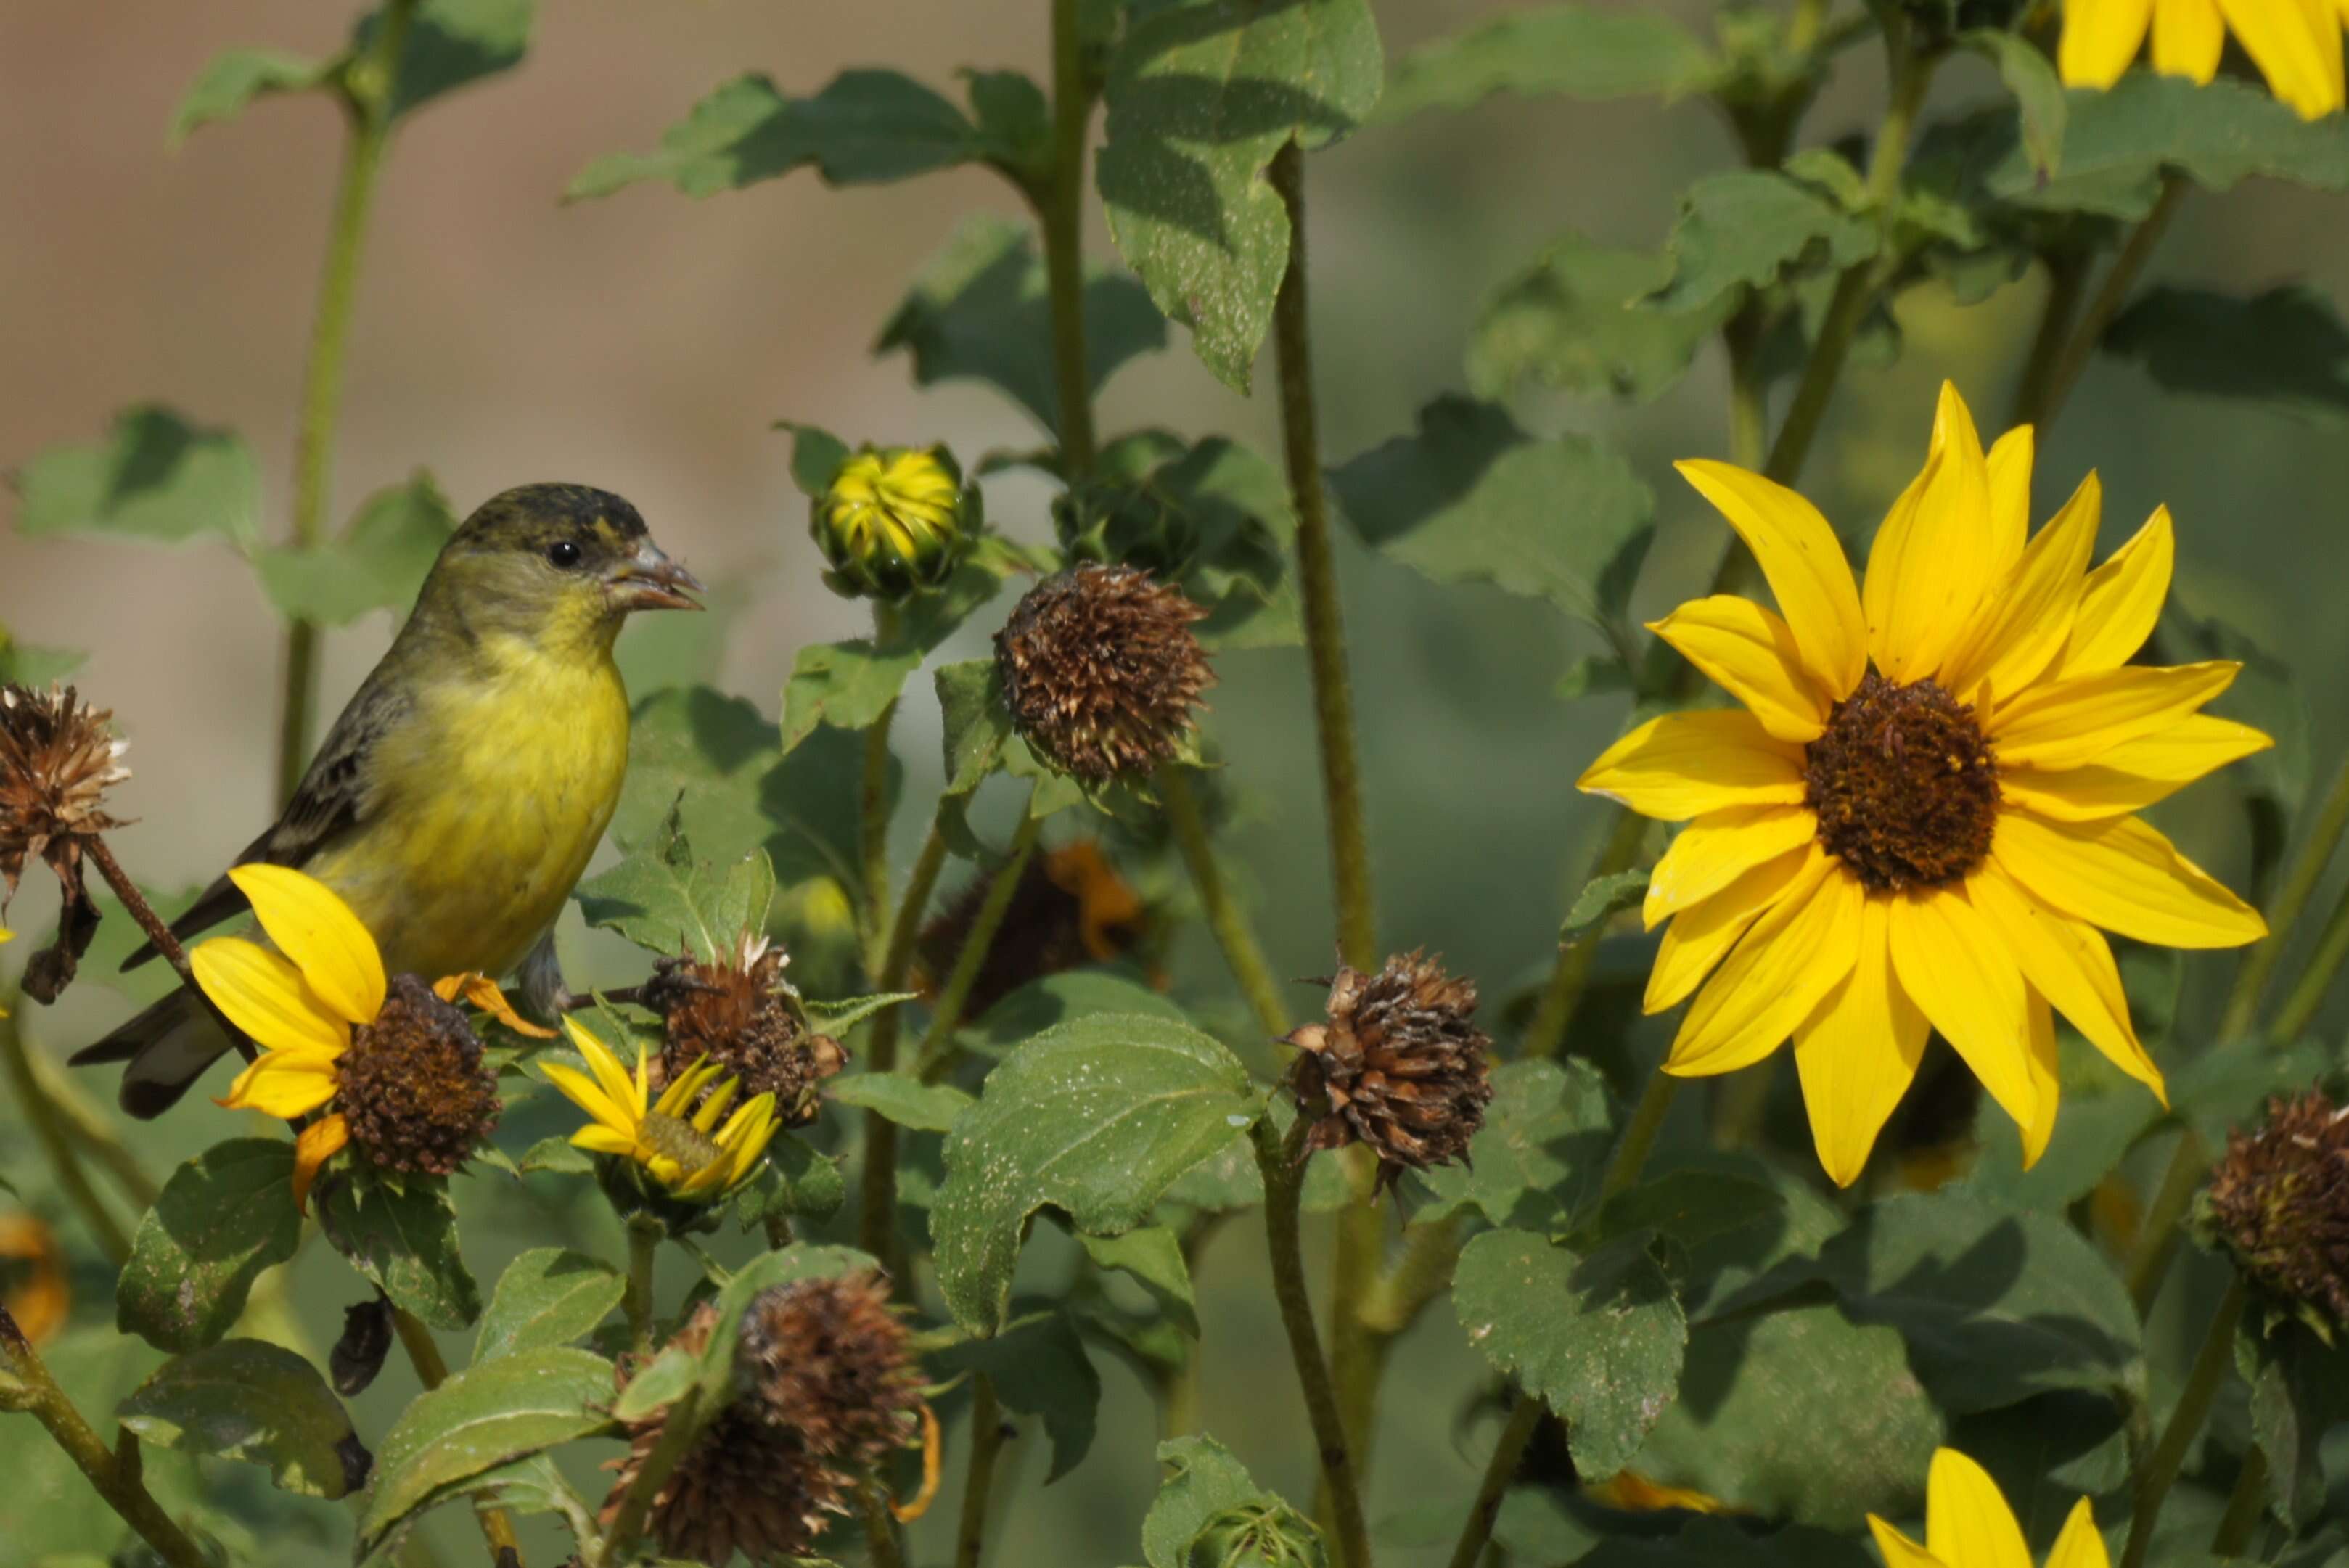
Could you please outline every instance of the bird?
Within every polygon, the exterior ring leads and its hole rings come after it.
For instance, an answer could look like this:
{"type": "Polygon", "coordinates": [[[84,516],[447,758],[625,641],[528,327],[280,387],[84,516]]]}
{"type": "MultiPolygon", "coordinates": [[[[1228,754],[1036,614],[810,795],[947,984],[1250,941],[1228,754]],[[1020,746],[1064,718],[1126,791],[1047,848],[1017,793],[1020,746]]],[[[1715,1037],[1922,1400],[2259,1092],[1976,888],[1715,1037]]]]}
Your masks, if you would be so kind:
{"type": "MultiPolygon", "coordinates": [[[[603,836],[618,801],[628,754],[629,703],[612,651],[624,622],[639,610],[698,610],[702,583],[654,543],[638,509],[616,494],[584,485],[540,482],[506,490],[483,503],[447,539],[396,638],[329,730],[280,816],[234,861],[295,867],[337,892],[377,940],[387,972],[430,978],[474,973],[500,978],[521,969],[525,995],[549,1007],[563,995],[551,928],[603,836]]],[[[126,1062],[118,1099],[129,1116],[147,1120],[169,1109],[231,1043],[222,1026],[182,987],[72,1057],[75,1066],[126,1062]]],[[[249,910],[249,902],[224,873],[170,928],[182,942],[249,910]]],[[[126,970],[157,955],[151,943],[130,956],[126,970]]]]}

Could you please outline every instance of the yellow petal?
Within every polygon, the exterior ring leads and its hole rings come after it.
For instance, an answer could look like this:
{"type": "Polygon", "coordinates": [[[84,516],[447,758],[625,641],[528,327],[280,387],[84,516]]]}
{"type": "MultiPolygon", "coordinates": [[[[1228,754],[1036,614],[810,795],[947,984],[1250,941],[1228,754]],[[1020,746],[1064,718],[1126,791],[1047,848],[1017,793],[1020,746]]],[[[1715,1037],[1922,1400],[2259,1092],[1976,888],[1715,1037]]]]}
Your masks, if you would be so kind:
{"type": "Polygon", "coordinates": [[[2022,1168],[2027,1171],[2038,1162],[2053,1138],[2060,1103],[2059,1059],[2051,1008],[2046,999],[2034,989],[2026,987],[2026,1065],[2033,1088],[2037,1111],[2032,1123],[2022,1129],[2022,1168]]]}
{"type": "Polygon", "coordinates": [[[1859,595],[1839,541],[1818,510],[1799,494],[1760,475],[1718,461],[1692,459],[1675,464],[1682,475],[1719,511],[1754,555],[1803,655],[1804,664],[1824,692],[1836,698],[1850,694],[1865,675],[1868,644],[1859,595]]]}
{"type": "Polygon", "coordinates": [[[2032,475],[2034,452],[2034,433],[2031,426],[2018,426],[2002,434],[1992,446],[1986,459],[1992,552],[2002,574],[2021,560],[2029,532],[2032,475]]]}
{"type": "Polygon", "coordinates": [[[1802,664],[1800,652],[1785,622],[1764,607],[1738,596],[1723,594],[1690,602],[1648,627],[1744,705],[1769,734],[1782,740],[1802,744],[1823,734],[1828,706],[1802,664]]]}
{"type": "Polygon", "coordinates": [[[562,1020],[565,1036],[588,1066],[604,1098],[616,1113],[626,1113],[626,1124],[632,1127],[641,1120],[646,1109],[643,1050],[639,1047],[637,1075],[633,1080],[615,1053],[574,1017],[567,1016],[562,1020]]]}
{"type": "Polygon", "coordinates": [[[2018,693],[2036,679],[2061,653],[2068,638],[2097,531],[2101,500],[2099,481],[2092,471],[2067,502],[2029,544],[2017,563],[1947,659],[1940,679],[1944,687],[1968,700],[1979,700],[1978,686],[1992,694],[2018,693]]]}
{"type": "Polygon", "coordinates": [[[1817,878],[1812,887],[1784,898],[1755,923],[1707,983],[1684,1017],[1664,1068],[1677,1076],[1709,1076],[1752,1065],[1774,1052],[1857,963],[1863,892],[1857,881],[1837,864],[1817,878]]]}
{"type": "Polygon", "coordinates": [[[1795,890],[1807,891],[1809,882],[1825,874],[1833,861],[1814,841],[1807,848],[1795,850],[1746,872],[1730,885],[1702,903],[1677,914],[1665,933],[1651,972],[1642,1010],[1651,1015],[1668,1009],[1687,997],[1761,915],[1795,890]]]}
{"type": "Polygon", "coordinates": [[[2179,948],[2229,948],[2258,940],[2267,933],[2263,918],[2185,857],[2158,831],[2135,817],[2085,824],[2051,824],[2020,811],[2002,813],[1994,830],[1991,856],[2022,886],[2054,908],[2095,925],[2144,942],[2179,948]]]}
{"type": "Polygon", "coordinates": [[[2021,1127],[2031,1126],[2037,1108],[2026,1060],[2027,1025],[2023,981],[2014,958],[1994,927],[1957,892],[1944,889],[1891,899],[1889,948],[1899,985],[1964,1060],[1986,1089],[2021,1127]]]}
{"type": "Polygon", "coordinates": [[[1868,1517],[1868,1524],[1888,1568],[1949,1568],[1926,1549],[1878,1516],[1871,1513],[1868,1517]]]}
{"type": "Polygon", "coordinates": [[[2088,576],[2064,654],[2058,662],[2053,674],[2065,676],[2120,667],[2140,649],[2156,624],[2171,580],[2175,552],[2174,530],[2167,507],[2158,509],[2140,531],[2088,576]]]}
{"type": "Polygon", "coordinates": [[[2223,49],[2226,28],[2216,0],[2155,0],[2152,27],[2152,54],[2155,69],[2165,75],[2184,77],[2207,86],[2215,77],[2223,49]]]}
{"type": "Polygon", "coordinates": [[[1860,1175],[1878,1134],[1915,1077],[1930,1030],[1925,1018],[1893,980],[1888,947],[1888,898],[1868,898],[1863,903],[1857,958],[1853,970],[1795,1032],[1795,1058],[1818,1157],[1831,1180],[1847,1188],[1860,1175]]]}
{"type": "Polygon", "coordinates": [[[228,1019],[266,1050],[308,1051],[331,1057],[347,1047],[350,1024],[312,993],[296,965],[282,955],[239,938],[217,938],[201,944],[190,953],[190,962],[201,987],[228,1019]]]}
{"type": "Polygon", "coordinates": [[[1870,654],[1886,678],[1904,684],[1932,676],[1978,614],[2001,573],[1984,455],[1970,412],[1951,384],[1943,383],[1927,459],[1918,477],[1894,503],[1871,546],[1862,595],[1870,654]]]}
{"type": "Polygon", "coordinates": [[[2085,1496],[2077,1501],[2047,1559],[2045,1568],[2110,1568],[2110,1561],[2089,1500],[2085,1496]]]}
{"type": "Polygon", "coordinates": [[[506,1027],[527,1037],[548,1039],[556,1038],[557,1032],[521,1018],[497,983],[477,971],[441,978],[434,983],[433,992],[444,1001],[455,1002],[460,995],[472,1007],[487,1013],[506,1027]]]}
{"type": "Polygon", "coordinates": [[[1975,1461],[1952,1449],[1938,1449],[1930,1466],[1927,1488],[1927,1547],[1932,1555],[1955,1568],[2032,1568],[2028,1549],[2015,1517],[1992,1480],[1975,1461]]]}
{"type": "Polygon", "coordinates": [[[2273,94],[2305,119],[2317,119],[2344,107],[2344,73],[2340,28],[2306,0],[2218,0],[2227,23],[2268,81],[2273,94]]]}
{"type": "Polygon", "coordinates": [[[306,1197],[323,1166],[349,1141],[348,1125],[346,1117],[338,1112],[324,1118],[304,1130],[296,1139],[293,1189],[298,1212],[306,1213],[306,1197]]]}
{"type": "Polygon", "coordinates": [[[2091,765],[2057,772],[2023,767],[2002,771],[1999,781],[2002,797],[2011,805],[2058,821],[2092,821],[2138,811],[2223,766],[2272,747],[2272,738],[2251,727],[2206,715],[2195,715],[2167,729],[2118,746],[2091,765]]]}
{"type": "Polygon", "coordinates": [[[615,1103],[590,1077],[560,1063],[541,1061],[538,1068],[557,1089],[601,1125],[632,1134],[640,1119],[631,1115],[623,1106],[615,1103]]]}
{"type": "Polygon", "coordinates": [[[690,1123],[696,1130],[705,1133],[717,1125],[719,1118],[740,1091],[740,1084],[739,1078],[728,1078],[719,1081],[694,1113],[690,1123]]]}
{"type": "Polygon", "coordinates": [[[388,981],[374,937],[345,902],[324,883],[291,868],[256,863],[232,867],[227,875],[251,902],[256,917],[274,944],[297,966],[312,991],[348,1024],[371,1022],[383,1006],[388,981]]]}
{"type": "Polygon", "coordinates": [[[1682,821],[1710,811],[1740,806],[1800,804],[1806,793],[1799,748],[1772,738],[1751,714],[1739,710],[1707,710],[1665,715],[1633,730],[1607,749],[1577,781],[1580,789],[1616,800],[1645,817],[1682,821]]]}
{"type": "Polygon", "coordinates": [[[635,1136],[611,1127],[599,1124],[590,1124],[580,1129],[568,1141],[574,1146],[587,1150],[632,1158],[636,1157],[642,1146],[635,1136]]]}
{"type": "Polygon", "coordinates": [[[1989,725],[1993,748],[2001,765],[2061,769],[2097,761],[2118,746],[2175,726],[2227,689],[2241,667],[2237,662],[2218,660],[2177,666],[2130,666],[2038,683],[2001,706],[1989,725]]]}
{"type": "Polygon", "coordinates": [[[1643,905],[1643,919],[1647,928],[1723,891],[1755,867],[1784,855],[1816,837],[1816,819],[1806,806],[1767,806],[1723,810],[1699,819],[1682,830],[1653,870],[1643,905]]]}
{"type": "Polygon", "coordinates": [[[2059,72],[2065,86],[2108,88],[2116,82],[2143,45],[2152,12],[2152,0],[2065,0],[2059,53],[2059,72]]]}
{"type": "Polygon", "coordinates": [[[246,1067],[233,1083],[228,1095],[216,1102],[231,1109],[252,1109],[288,1120],[306,1114],[331,1100],[340,1086],[334,1056],[310,1051],[272,1050],[246,1067]]]}
{"type": "Polygon", "coordinates": [[[1967,897],[2003,936],[2028,983],[2066,1016],[2087,1040],[2124,1072],[2147,1086],[2167,1104],[2163,1078],[2133,1029],[2126,994],[2107,943],[2095,927],[2052,908],[2018,883],[1995,858],[1976,868],[1966,881],[1967,897]]]}

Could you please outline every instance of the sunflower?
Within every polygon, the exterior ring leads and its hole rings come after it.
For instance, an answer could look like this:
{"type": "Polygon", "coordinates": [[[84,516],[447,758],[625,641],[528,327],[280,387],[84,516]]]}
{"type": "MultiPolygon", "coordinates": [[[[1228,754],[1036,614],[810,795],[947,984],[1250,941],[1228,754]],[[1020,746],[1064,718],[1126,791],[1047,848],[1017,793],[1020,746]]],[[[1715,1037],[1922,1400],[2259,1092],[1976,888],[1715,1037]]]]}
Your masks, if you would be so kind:
{"type": "Polygon", "coordinates": [[[2208,84],[2215,77],[2230,29],[2266,77],[2274,95],[2306,119],[2316,119],[2344,107],[2344,76],[2340,27],[2349,10],[2339,13],[2329,0],[2066,0],[2057,60],[2064,85],[2102,89],[2112,87],[2138,54],[2150,29],[2154,67],[2158,72],[2208,84]]]}
{"type": "Polygon", "coordinates": [[[650,1097],[648,1056],[640,1043],[633,1077],[610,1049],[574,1019],[565,1018],[564,1029],[594,1076],[557,1063],[543,1063],[542,1069],[557,1088],[594,1119],[569,1140],[583,1150],[621,1157],[647,1171],[668,1192],[680,1198],[712,1199],[737,1187],[756,1170],[778,1128],[773,1094],[762,1093],[725,1116],[741,1085],[706,1058],[673,1078],[656,1100],[650,1097]]]}
{"type": "Polygon", "coordinates": [[[1758,475],[1712,460],[1678,465],[1752,549],[1785,616],[1728,594],[1687,603],[1651,628],[1744,704],[1743,709],[1673,713],[1640,726],[1603,753],[1578,782],[1648,817],[1689,823],[1655,867],[1643,912],[1650,929],[1669,918],[1644,1006],[1657,1013],[1694,995],[1664,1067],[1680,1077],[1725,1073],[1763,1060],[1790,1036],[1821,1161],[1838,1184],[1849,1184],[1916,1072],[1930,1030],[1938,1029],[2023,1130],[2025,1162],[2035,1161],[2051,1136],[2059,1096],[2051,1006],[2125,1072],[2162,1097],[2162,1078],[2136,1035],[2105,931],[2184,949],[2242,945],[2265,934],[2263,921],[2133,813],[2218,768],[2272,744],[2260,731],[2196,711],[2227,688],[2240,666],[2221,661],[2160,668],[2126,664],[2149,636],[2168,585],[2175,543],[2165,510],[2095,571],[2086,571],[2101,510],[2095,474],[2026,544],[2032,434],[2012,430],[1985,457],[1965,403],[1945,385],[1924,468],[1886,515],[1858,588],[1826,520],[1801,496],[1758,475]]]}
{"type": "MultiPolygon", "coordinates": [[[[1927,1541],[1922,1546],[1873,1513],[1867,1517],[1888,1568],[2031,1568],[2032,1559],[2020,1525],[1996,1484],[1979,1464],[1955,1449],[1938,1449],[1929,1469],[1927,1501],[1927,1541]]],[[[2075,1504],[2045,1562],[2044,1568],[2108,1568],[2109,1560],[2088,1499],[2083,1495],[2075,1504]]]]}

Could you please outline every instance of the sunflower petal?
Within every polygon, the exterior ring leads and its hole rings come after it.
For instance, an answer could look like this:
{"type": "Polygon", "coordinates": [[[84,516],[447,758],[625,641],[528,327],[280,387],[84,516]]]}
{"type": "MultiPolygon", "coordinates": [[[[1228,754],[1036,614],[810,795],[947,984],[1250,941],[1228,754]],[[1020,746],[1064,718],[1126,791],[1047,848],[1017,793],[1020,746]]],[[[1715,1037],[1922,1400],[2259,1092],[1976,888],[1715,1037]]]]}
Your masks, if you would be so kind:
{"type": "Polygon", "coordinates": [[[2184,77],[2206,86],[2214,78],[2223,50],[2226,28],[2217,0],[2154,0],[2152,29],[2152,57],[2156,70],[2166,76],[2184,77]]]}
{"type": "Polygon", "coordinates": [[[1799,493],[1754,472],[1713,460],[1690,459],[1675,464],[1683,478],[1717,509],[1754,555],[1802,653],[1804,665],[1826,693],[1839,697],[1856,689],[1865,673],[1868,645],[1858,591],[1838,540],[1822,514],[1799,493]]]}
{"type": "Polygon", "coordinates": [[[2167,729],[2119,745],[2091,766],[2052,771],[2020,767],[2001,773],[2001,796],[2011,805],[2058,821],[2093,821],[2138,811],[2223,766],[2272,747],[2273,738],[2251,727],[2206,715],[2195,715],[2167,729]]]}
{"type": "Polygon", "coordinates": [[[1862,596],[1871,655],[1887,679],[1905,684],[1933,675],[1981,611],[2002,568],[1992,527],[1987,465],[1971,414],[1951,383],[1943,383],[1926,462],[1916,479],[1894,503],[1871,546],[1862,596]]]}
{"type": "Polygon", "coordinates": [[[254,862],[232,868],[226,874],[251,903],[257,919],[274,944],[298,967],[312,991],[348,1024],[371,1022],[383,1006],[388,983],[377,942],[347,903],[326,884],[290,868],[254,862]]]}
{"type": "Polygon", "coordinates": [[[1729,810],[1702,817],[1682,830],[1653,870],[1642,910],[1645,927],[1651,930],[1661,921],[1723,891],[1754,868],[1800,847],[1816,836],[1816,818],[1806,806],[1767,806],[1729,810]]]}
{"type": "Polygon", "coordinates": [[[306,1114],[332,1100],[340,1085],[334,1055],[311,1051],[271,1050],[243,1069],[219,1104],[227,1109],[254,1110],[287,1120],[306,1114]]]}
{"type": "Polygon", "coordinates": [[[1872,1512],[1868,1517],[1868,1522],[1887,1568],[1949,1568],[1925,1548],[1872,1512]]]}
{"type": "Polygon", "coordinates": [[[1937,1559],[1964,1568],[2032,1568],[2028,1549],[2018,1522],[1992,1480],[1978,1463],[1954,1449],[1944,1448],[1935,1451],[1929,1470],[1927,1488],[1927,1548],[1937,1559]]]}
{"type": "Polygon", "coordinates": [[[2011,428],[1992,445],[1985,460],[1990,502],[1989,515],[1992,552],[2002,576],[2021,561],[2030,531],[2031,486],[2035,440],[2033,428],[2027,425],[2011,428]]]}
{"type": "Polygon", "coordinates": [[[1755,923],[1702,988],[1682,1022],[1665,1063],[1665,1070],[1679,1076],[1706,1076],[1737,1069],[1763,1059],[1777,1048],[1857,962],[1863,892],[1857,879],[1835,866],[1807,890],[1783,899],[1755,923]]]}
{"type": "Polygon", "coordinates": [[[1979,866],[1966,880],[1967,897],[2003,937],[2028,983],[2064,1015],[2090,1043],[2124,1072],[2147,1086],[2167,1104],[2164,1080],[2133,1028],[2126,995],[2107,942],[2094,926],[2056,911],[2019,884],[1995,858],[1979,866]]]}
{"type": "Polygon", "coordinates": [[[1824,731],[1828,706],[1802,664],[1801,654],[1786,624],[1769,610],[1736,595],[1722,594],[1689,602],[1648,627],[1746,707],[1771,736],[1796,744],[1817,738],[1824,731]]]}
{"type": "Polygon", "coordinates": [[[1651,1015],[1668,1009],[1687,997],[1758,919],[1794,891],[1808,892],[1808,881],[1826,874],[1831,860],[1815,842],[1747,871],[1730,885],[1692,907],[1682,910],[1666,929],[1651,969],[1642,1009],[1651,1015]]]}
{"type": "Polygon", "coordinates": [[[2110,1568],[2110,1559],[2096,1523],[2090,1500],[2084,1496],[2075,1505],[2046,1561],[2045,1568],[2110,1568]]]}
{"type": "Polygon", "coordinates": [[[431,989],[441,1000],[453,1003],[461,997],[471,1006],[486,1014],[509,1029],[526,1037],[550,1039],[557,1037],[557,1032],[522,1018],[495,981],[478,972],[471,972],[444,977],[435,982],[431,989]]]}
{"type": "Polygon", "coordinates": [[[2344,74],[2339,26],[2305,0],[2218,0],[2218,6],[2232,32],[2267,79],[2275,97],[2291,106],[2304,119],[2317,119],[2344,107],[2344,74]]]}
{"type": "Polygon", "coordinates": [[[1998,709],[1989,727],[1997,758],[2002,766],[2063,769],[2097,761],[2117,747],[2175,726],[2227,689],[2242,666],[2234,661],[2216,660],[2178,666],[2129,666],[2040,683],[2020,693],[1998,709]]]}
{"type": "Polygon", "coordinates": [[[2034,1090],[2036,1111],[2033,1122],[2022,1130],[2022,1170],[2028,1171],[2036,1165],[2053,1139],[2060,1103],[2059,1059],[2051,1008],[2046,999],[2033,988],[2026,988],[2026,1065],[2034,1090]]]}
{"type": "Polygon", "coordinates": [[[309,1051],[332,1057],[348,1047],[350,1025],[315,995],[293,962],[254,943],[233,937],[207,940],[190,952],[190,963],[202,989],[230,1020],[265,1050],[309,1051]]]}
{"type": "Polygon", "coordinates": [[[1860,1176],[1878,1136],[1916,1075],[1930,1032],[1926,1019],[1893,979],[1888,948],[1888,899],[1869,898],[1863,903],[1857,958],[1853,970],[1795,1032],[1795,1058],[1818,1157],[1829,1178],[1847,1188],[1860,1176]]]}
{"type": "Polygon", "coordinates": [[[2169,589],[2175,557],[2174,528],[2167,507],[2157,509],[2140,531],[2088,575],[2066,648],[2052,673],[2060,677],[2117,668],[2134,655],[2151,634],[2169,589]]]}
{"type": "Polygon", "coordinates": [[[1682,821],[1713,810],[1744,806],[1800,804],[1806,793],[1799,749],[1769,737],[1752,715],[1742,710],[1704,710],[1665,715],[1632,730],[1602,753],[1577,782],[1579,789],[1609,798],[1646,817],[1682,821]]]}
{"type": "Polygon", "coordinates": [[[2046,823],[2021,811],[2002,814],[1993,835],[1991,856],[2025,889],[2058,911],[2125,936],[2160,945],[2196,949],[2240,946],[2267,934],[2261,916],[2185,857],[2158,830],[2133,817],[2077,825],[2046,823]]]}
{"type": "MultiPolygon", "coordinates": [[[[616,1054],[574,1017],[566,1016],[562,1021],[565,1036],[588,1066],[604,1098],[616,1111],[626,1113],[630,1127],[641,1120],[647,1103],[640,1080],[633,1079],[616,1054]]],[[[641,1068],[643,1053],[639,1052],[639,1065],[641,1068]]]]}
{"type": "Polygon", "coordinates": [[[1899,983],[1967,1064],[1987,1091],[2021,1127],[2032,1125],[2038,1105],[2027,1066],[2027,1024],[2023,977],[1998,931],[1958,892],[1945,889],[1891,900],[1889,947],[1899,983]]]}
{"type": "Polygon", "coordinates": [[[296,1139],[293,1189],[297,1212],[306,1214],[306,1198],[322,1167],[347,1145],[350,1137],[347,1118],[340,1112],[327,1116],[302,1130],[296,1139]]]}
{"type": "Polygon", "coordinates": [[[622,1105],[615,1103],[591,1077],[558,1062],[540,1061],[538,1069],[558,1090],[601,1126],[631,1133],[639,1121],[622,1105]]]}
{"type": "Polygon", "coordinates": [[[636,1137],[611,1127],[598,1123],[584,1126],[568,1140],[572,1145],[590,1151],[635,1158],[642,1146],[636,1137]]]}
{"type": "Polygon", "coordinates": [[[2108,88],[2116,83],[2142,47],[2151,18],[2153,0],[2067,0],[2063,9],[2063,28],[2059,49],[2059,72],[2065,86],[2108,88]]]}
{"type": "Polygon", "coordinates": [[[2019,692],[2035,680],[2061,653],[2068,638],[2097,531],[2101,501],[2099,480],[2092,470],[2067,502],[2027,546],[2021,558],[1944,664],[1940,684],[1967,700],[1978,700],[1977,686],[1993,693],[2019,692]]]}

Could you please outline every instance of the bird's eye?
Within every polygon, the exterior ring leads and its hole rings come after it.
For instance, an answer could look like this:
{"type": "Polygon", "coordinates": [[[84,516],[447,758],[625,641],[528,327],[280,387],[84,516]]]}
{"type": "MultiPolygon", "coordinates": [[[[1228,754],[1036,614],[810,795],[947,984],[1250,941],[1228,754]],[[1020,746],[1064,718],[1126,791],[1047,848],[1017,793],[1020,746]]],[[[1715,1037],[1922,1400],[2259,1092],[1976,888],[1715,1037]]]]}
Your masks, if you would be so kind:
{"type": "Polygon", "coordinates": [[[561,540],[549,544],[545,552],[547,560],[555,567],[566,569],[577,566],[582,559],[582,550],[579,544],[571,540],[561,540]]]}

